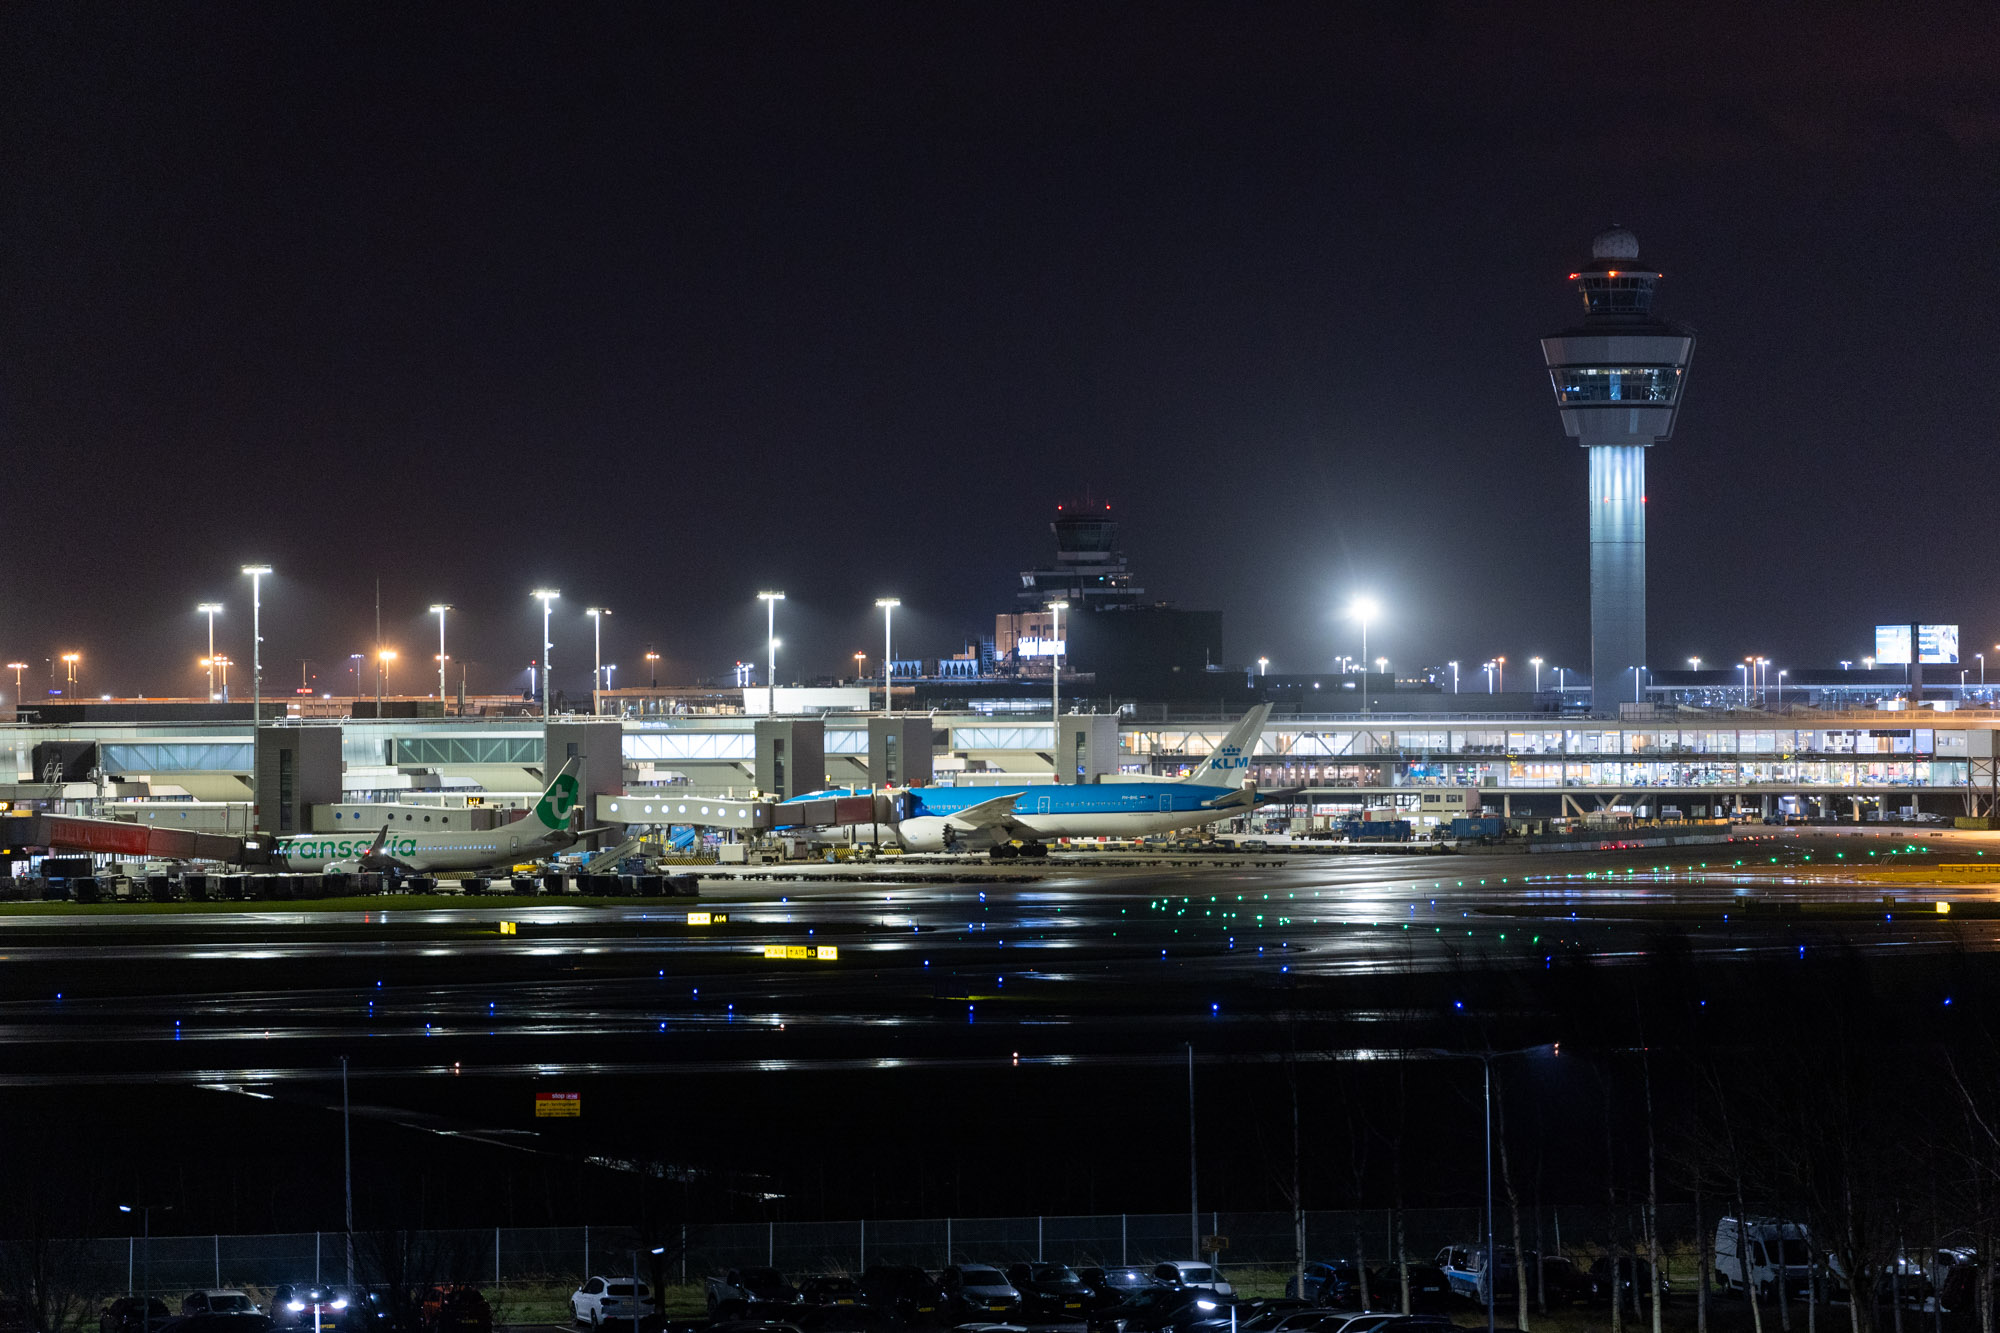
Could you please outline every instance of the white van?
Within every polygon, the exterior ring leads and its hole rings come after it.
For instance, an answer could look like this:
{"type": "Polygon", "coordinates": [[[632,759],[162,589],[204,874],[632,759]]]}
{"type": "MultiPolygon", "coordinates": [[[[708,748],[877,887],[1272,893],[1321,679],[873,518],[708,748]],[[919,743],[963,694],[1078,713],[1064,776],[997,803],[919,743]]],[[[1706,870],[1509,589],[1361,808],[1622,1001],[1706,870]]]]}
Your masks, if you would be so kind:
{"type": "Polygon", "coordinates": [[[1715,1283],[1722,1290],[1740,1292],[1753,1287],[1760,1298],[1776,1297],[1781,1280],[1787,1295],[1804,1298],[1812,1270],[1812,1249],[1808,1229],[1801,1224],[1766,1218],[1737,1219],[1726,1216],[1718,1222],[1714,1245],[1715,1283]]]}

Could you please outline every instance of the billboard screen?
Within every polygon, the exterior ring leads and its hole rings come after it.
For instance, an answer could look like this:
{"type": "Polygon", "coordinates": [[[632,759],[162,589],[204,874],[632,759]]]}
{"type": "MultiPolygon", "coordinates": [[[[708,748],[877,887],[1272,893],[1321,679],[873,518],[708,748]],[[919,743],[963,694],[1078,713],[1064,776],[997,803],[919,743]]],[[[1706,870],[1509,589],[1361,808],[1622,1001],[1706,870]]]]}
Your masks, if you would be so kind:
{"type": "MultiPolygon", "coordinates": [[[[1923,664],[1957,665],[1959,659],[1959,627],[1955,625],[1916,625],[1917,659],[1923,664]]],[[[1877,625],[1875,629],[1875,657],[1878,665],[1907,664],[1911,661],[1911,625],[1877,625]]]]}

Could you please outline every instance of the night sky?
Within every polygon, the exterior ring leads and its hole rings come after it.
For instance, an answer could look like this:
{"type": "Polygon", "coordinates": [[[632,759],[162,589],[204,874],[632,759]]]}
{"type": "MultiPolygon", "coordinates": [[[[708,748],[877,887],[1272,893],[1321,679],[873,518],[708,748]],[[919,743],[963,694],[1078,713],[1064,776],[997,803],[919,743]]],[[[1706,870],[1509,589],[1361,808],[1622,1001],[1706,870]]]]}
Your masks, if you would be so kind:
{"type": "Polygon", "coordinates": [[[1700,334],[1678,436],[1650,458],[1650,626],[1655,664],[1759,654],[1803,666],[1864,654],[1876,620],[1961,621],[1968,650],[2000,639],[1996,505],[2000,19],[1991,5],[1754,7],[1097,5],[9,5],[0,20],[0,432],[7,468],[0,652],[34,662],[80,649],[87,692],[198,690],[199,600],[227,601],[225,651],[249,659],[246,560],[266,560],[267,679],[282,689],[309,657],[329,689],[351,653],[369,650],[378,577],[386,642],[428,666],[441,599],[475,690],[518,688],[540,636],[533,586],[558,585],[557,685],[587,688],[590,604],[613,607],[604,653],[635,684],[650,645],[679,682],[761,653],[760,587],[784,588],[782,678],[835,672],[881,650],[876,596],[900,595],[899,653],[949,654],[1011,604],[1017,571],[1045,559],[1059,500],[1108,500],[1149,595],[1223,612],[1231,658],[1313,670],[1359,645],[1338,609],[1365,590],[1389,608],[1369,644],[1404,668],[1450,658],[1587,663],[1584,454],[1563,439],[1537,343],[1578,309],[1564,279],[1596,230],[1623,222],[1665,277],[1659,309],[1700,334]]]}

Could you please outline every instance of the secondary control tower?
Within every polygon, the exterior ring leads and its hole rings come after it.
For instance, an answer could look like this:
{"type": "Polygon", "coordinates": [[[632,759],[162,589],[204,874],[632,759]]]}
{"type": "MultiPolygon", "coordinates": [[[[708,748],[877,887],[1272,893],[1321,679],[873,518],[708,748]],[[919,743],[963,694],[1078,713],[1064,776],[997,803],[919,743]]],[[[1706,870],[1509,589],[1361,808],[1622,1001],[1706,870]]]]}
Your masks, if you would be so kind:
{"type": "Polygon", "coordinates": [[[1661,274],[1638,264],[1639,245],[1632,232],[1617,226],[1593,238],[1590,260],[1569,276],[1582,300],[1582,323],[1541,340],[1565,433],[1589,451],[1592,709],[1601,714],[1615,713],[1618,701],[1634,698],[1640,685],[1634,671],[1647,665],[1645,597],[1645,452],[1671,436],[1695,341],[1692,330],[1654,316],[1652,303],[1661,274]]]}

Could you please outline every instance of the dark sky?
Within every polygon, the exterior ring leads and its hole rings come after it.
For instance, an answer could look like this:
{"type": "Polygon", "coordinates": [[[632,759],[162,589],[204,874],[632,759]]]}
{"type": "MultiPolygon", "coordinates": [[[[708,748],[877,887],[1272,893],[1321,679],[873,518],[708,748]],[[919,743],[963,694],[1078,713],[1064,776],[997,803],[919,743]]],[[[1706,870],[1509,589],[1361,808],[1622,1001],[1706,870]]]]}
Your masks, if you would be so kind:
{"type": "Polygon", "coordinates": [[[677,679],[720,673],[761,645],[760,587],[783,587],[787,677],[879,653],[878,595],[903,597],[901,648],[936,655],[1008,607],[1017,571],[1046,556],[1054,503],[1086,492],[1111,502],[1150,594],[1223,611],[1231,656],[1309,670],[1358,645],[1338,610],[1358,590],[1389,606],[1369,645],[1404,666],[1448,658],[1586,661],[1584,456],[1562,438],[1536,340],[1572,319],[1565,275],[1597,229],[1622,221],[1666,276],[1660,308],[1701,337],[1677,437],[1650,459],[1652,657],[1814,664],[1862,654],[1877,619],[1959,620],[1969,648],[2000,639],[1993,434],[1999,415],[2000,20],[1991,5],[1766,7],[1105,5],[13,5],[0,16],[0,430],[7,466],[0,650],[33,661],[78,648],[93,690],[193,690],[201,599],[229,602],[227,650],[248,659],[245,559],[267,559],[269,679],[368,649],[378,576],[387,642],[428,661],[429,602],[448,599],[475,689],[514,687],[539,638],[531,587],[559,585],[558,685],[586,685],[589,603],[614,607],[605,647],[626,682],[651,644],[677,679]]]}

